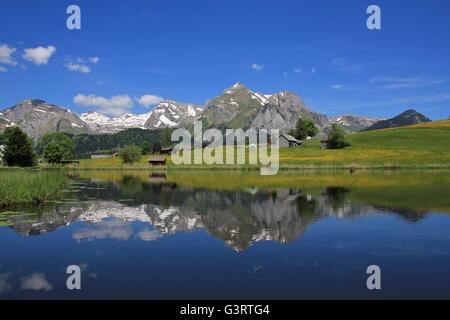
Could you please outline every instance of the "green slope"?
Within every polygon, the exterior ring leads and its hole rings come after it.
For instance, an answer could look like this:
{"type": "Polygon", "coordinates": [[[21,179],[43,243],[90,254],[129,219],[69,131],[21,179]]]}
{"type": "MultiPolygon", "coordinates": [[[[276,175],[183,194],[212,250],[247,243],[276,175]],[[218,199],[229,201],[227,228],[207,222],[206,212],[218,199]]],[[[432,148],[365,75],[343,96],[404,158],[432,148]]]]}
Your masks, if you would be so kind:
{"type": "MultiPolygon", "coordinates": [[[[348,148],[336,150],[321,149],[319,140],[314,139],[305,142],[304,147],[290,148],[281,148],[280,153],[280,169],[326,169],[349,168],[371,169],[414,168],[418,169],[427,168],[450,168],[450,120],[432,122],[406,127],[388,129],[352,134],[347,137],[352,145],[348,148]]],[[[83,169],[148,169],[147,157],[143,157],[140,162],[131,166],[124,166],[119,159],[83,160],[78,168],[83,169]]],[[[258,168],[257,166],[243,165],[234,165],[230,166],[218,165],[209,166],[204,164],[200,165],[189,165],[175,166],[169,160],[167,169],[243,169],[258,168]]]]}
{"type": "Polygon", "coordinates": [[[363,132],[351,135],[348,138],[353,146],[363,148],[375,148],[379,147],[384,148],[417,150],[442,151],[450,151],[450,119],[443,121],[438,121],[410,126],[380,130],[363,132]]]}

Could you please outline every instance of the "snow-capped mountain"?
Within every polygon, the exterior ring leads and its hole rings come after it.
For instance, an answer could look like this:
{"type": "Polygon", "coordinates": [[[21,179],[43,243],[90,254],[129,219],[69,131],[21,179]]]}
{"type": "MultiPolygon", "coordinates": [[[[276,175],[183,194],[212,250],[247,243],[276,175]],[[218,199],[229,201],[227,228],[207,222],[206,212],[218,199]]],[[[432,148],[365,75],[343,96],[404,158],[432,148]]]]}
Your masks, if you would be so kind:
{"type": "Polygon", "coordinates": [[[312,111],[307,108],[301,98],[291,92],[285,91],[268,95],[255,92],[240,83],[237,83],[226,90],[219,96],[208,102],[204,114],[204,123],[212,127],[233,128],[251,128],[280,129],[284,131],[288,131],[294,128],[299,118],[307,117],[313,119],[318,127],[322,130],[328,125],[327,117],[323,114],[312,111]]]}
{"type": "Polygon", "coordinates": [[[145,124],[151,115],[151,112],[149,113],[139,115],[135,115],[127,113],[119,117],[109,117],[94,111],[89,112],[81,114],[80,117],[89,127],[93,132],[98,133],[113,133],[132,128],[137,128],[146,129],[145,124]]]}
{"type": "Polygon", "coordinates": [[[249,122],[256,114],[260,108],[269,102],[269,98],[270,96],[254,92],[241,83],[236,83],[231,87],[223,91],[223,93],[217,97],[209,101],[206,106],[203,116],[206,124],[213,127],[241,128],[247,125],[249,122]]]}
{"type": "Polygon", "coordinates": [[[198,118],[202,111],[202,109],[196,105],[179,103],[174,101],[164,101],[155,107],[151,112],[139,115],[129,114],[130,113],[124,114],[119,117],[109,117],[94,111],[81,114],[80,117],[89,127],[93,132],[100,133],[113,133],[132,128],[149,129],[158,129],[168,127],[176,127],[184,125],[188,125],[198,118]]]}
{"type": "Polygon", "coordinates": [[[156,129],[168,127],[188,126],[194,122],[202,113],[203,109],[196,105],[190,104],[185,104],[173,101],[164,101],[154,108],[154,110],[150,113],[148,118],[145,124],[145,128],[150,129],[156,129]]]}
{"type": "Polygon", "coordinates": [[[329,118],[329,123],[336,123],[342,126],[345,131],[350,132],[354,132],[363,130],[371,126],[375,123],[384,120],[384,119],[353,115],[343,115],[341,116],[337,116],[329,118]]]}

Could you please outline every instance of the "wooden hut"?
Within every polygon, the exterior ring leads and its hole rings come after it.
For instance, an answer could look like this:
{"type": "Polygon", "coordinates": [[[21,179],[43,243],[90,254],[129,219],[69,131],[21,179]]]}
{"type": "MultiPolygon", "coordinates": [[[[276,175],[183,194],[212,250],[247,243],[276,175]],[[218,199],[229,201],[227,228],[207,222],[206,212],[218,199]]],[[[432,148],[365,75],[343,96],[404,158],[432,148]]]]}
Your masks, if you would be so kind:
{"type": "Polygon", "coordinates": [[[285,147],[289,148],[299,146],[303,143],[291,135],[285,133],[281,133],[280,136],[279,143],[280,147],[285,147]]]}
{"type": "Polygon", "coordinates": [[[166,157],[164,156],[151,156],[148,161],[149,163],[149,165],[156,166],[165,166],[166,164],[166,157]]]}

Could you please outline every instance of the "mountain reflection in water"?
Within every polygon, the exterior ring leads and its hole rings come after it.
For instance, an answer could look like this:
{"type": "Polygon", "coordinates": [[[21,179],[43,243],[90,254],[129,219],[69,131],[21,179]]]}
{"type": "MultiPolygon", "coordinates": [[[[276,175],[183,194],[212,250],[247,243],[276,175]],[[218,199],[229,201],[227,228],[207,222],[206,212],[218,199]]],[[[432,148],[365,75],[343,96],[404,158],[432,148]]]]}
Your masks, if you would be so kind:
{"type": "Polygon", "coordinates": [[[146,180],[129,174],[115,180],[87,179],[78,179],[72,188],[73,193],[64,202],[33,209],[38,212],[31,220],[29,216],[21,216],[10,219],[11,228],[23,235],[30,236],[48,233],[77,221],[86,222],[85,227],[73,231],[73,238],[78,241],[89,241],[108,238],[126,240],[133,238],[148,241],[181,232],[203,229],[236,251],[241,252],[250,247],[254,242],[268,240],[284,243],[294,241],[300,238],[309,225],[320,219],[331,217],[350,219],[366,215],[377,214],[394,213],[410,222],[417,222],[429,212],[425,209],[414,209],[406,207],[393,207],[367,202],[351,200],[352,191],[349,187],[329,186],[321,187],[314,195],[301,188],[277,188],[261,189],[254,187],[241,190],[218,190],[201,187],[181,186],[174,182],[167,182],[165,174],[150,174],[146,180]],[[149,228],[135,232],[128,225],[133,222],[147,223],[149,228]]]}

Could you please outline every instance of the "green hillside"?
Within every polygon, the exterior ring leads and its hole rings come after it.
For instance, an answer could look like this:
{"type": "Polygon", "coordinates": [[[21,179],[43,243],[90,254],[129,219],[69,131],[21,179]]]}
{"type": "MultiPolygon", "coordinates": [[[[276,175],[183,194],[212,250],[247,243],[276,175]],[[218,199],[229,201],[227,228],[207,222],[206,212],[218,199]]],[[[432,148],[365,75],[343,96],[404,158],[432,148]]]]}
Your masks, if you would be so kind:
{"type": "MultiPolygon", "coordinates": [[[[324,169],[357,168],[372,169],[411,168],[417,169],[428,168],[450,168],[450,120],[426,123],[405,127],[357,133],[347,136],[352,145],[346,149],[330,150],[321,148],[319,140],[314,139],[306,142],[304,146],[293,148],[284,148],[280,150],[280,169],[324,169]]],[[[77,168],[83,169],[149,169],[147,162],[148,157],[142,157],[141,162],[131,165],[123,165],[120,159],[83,160],[77,168]]],[[[258,168],[257,166],[241,165],[226,166],[220,165],[191,165],[175,166],[168,158],[168,169],[199,169],[203,170],[214,169],[232,169],[236,170],[243,169],[258,168]]]]}
{"type": "Polygon", "coordinates": [[[351,147],[338,150],[331,150],[321,149],[317,140],[308,141],[304,147],[300,148],[281,150],[280,155],[282,167],[286,168],[325,167],[359,167],[363,168],[412,167],[416,168],[437,167],[450,167],[450,120],[444,120],[425,123],[404,127],[356,133],[348,136],[351,147]]]}
{"type": "Polygon", "coordinates": [[[443,121],[437,121],[404,127],[363,132],[351,135],[348,137],[353,146],[363,148],[377,148],[377,147],[393,149],[428,150],[438,151],[450,151],[450,120],[443,121]]]}

